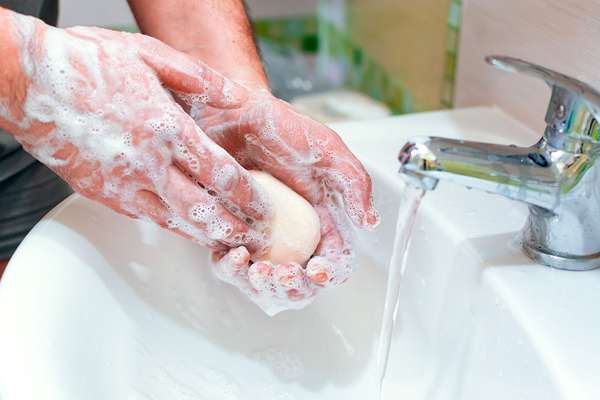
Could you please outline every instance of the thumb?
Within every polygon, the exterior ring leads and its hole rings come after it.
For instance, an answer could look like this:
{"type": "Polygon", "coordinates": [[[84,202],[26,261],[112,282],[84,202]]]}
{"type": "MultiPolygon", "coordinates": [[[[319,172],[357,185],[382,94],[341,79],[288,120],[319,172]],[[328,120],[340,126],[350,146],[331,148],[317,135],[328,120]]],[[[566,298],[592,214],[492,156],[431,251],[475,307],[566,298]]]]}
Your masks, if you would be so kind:
{"type": "Polygon", "coordinates": [[[187,102],[192,104],[198,102],[217,108],[238,108],[249,97],[245,88],[212,69],[202,62],[184,53],[178,51],[151,37],[145,37],[140,54],[145,63],[154,70],[165,87],[178,94],[187,102]]]}

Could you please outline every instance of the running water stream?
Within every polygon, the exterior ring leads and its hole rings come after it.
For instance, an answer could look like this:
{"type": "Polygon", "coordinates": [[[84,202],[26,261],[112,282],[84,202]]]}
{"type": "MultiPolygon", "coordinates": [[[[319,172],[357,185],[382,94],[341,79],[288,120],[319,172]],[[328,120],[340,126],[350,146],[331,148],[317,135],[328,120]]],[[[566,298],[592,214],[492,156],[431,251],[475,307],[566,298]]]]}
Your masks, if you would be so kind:
{"type": "Polygon", "coordinates": [[[393,249],[389,265],[385,300],[381,324],[380,335],[376,354],[377,358],[376,370],[377,374],[378,395],[378,399],[382,399],[383,382],[386,374],[387,367],[392,335],[396,321],[396,315],[399,299],[400,282],[404,273],[406,266],[406,257],[408,246],[419,206],[425,192],[420,188],[407,184],[400,203],[396,230],[393,249]]]}

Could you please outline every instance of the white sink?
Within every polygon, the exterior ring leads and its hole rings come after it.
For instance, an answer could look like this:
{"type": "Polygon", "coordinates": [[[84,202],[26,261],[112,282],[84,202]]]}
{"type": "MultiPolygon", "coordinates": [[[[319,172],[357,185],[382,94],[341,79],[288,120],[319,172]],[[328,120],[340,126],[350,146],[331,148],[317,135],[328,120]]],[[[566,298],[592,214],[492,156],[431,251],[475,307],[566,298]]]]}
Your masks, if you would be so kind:
{"type": "MultiPolygon", "coordinates": [[[[75,195],[68,199],[36,227],[15,254],[0,284],[0,399],[58,399],[62,400],[129,399],[263,399],[286,400],[323,399],[374,399],[375,351],[401,185],[396,173],[396,152],[409,136],[429,134],[499,142],[530,143],[536,136],[496,109],[482,108],[335,125],[352,149],[367,163],[375,181],[376,201],[384,220],[375,234],[357,233],[362,267],[346,285],[326,293],[305,310],[286,312],[270,319],[234,289],[212,278],[204,249],[146,223],[132,221],[75,195]]],[[[390,370],[383,391],[386,399],[596,399],[600,390],[600,311],[600,270],[581,273],[563,272],[535,265],[522,254],[514,239],[528,212],[523,206],[496,196],[444,184],[426,196],[419,214],[400,295],[399,322],[394,333],[390,370]]]]}

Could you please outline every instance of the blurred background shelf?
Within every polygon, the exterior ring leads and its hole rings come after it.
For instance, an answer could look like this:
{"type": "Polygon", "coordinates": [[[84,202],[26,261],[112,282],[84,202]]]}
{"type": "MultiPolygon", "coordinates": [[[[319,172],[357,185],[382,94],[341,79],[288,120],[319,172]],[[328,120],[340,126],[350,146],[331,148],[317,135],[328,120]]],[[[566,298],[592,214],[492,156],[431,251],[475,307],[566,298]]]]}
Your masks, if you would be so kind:
{"type": "MultiPolygon", "coordinates": [[[[325,122],[374,117],[420,111],[426,111],[450,107],[453,99],[457,41],[460,17],[460,0],[426,0],[417,2],[388,0],[251,0],[248,5],[259,47],[273,91],[278,96],[295,104],[301,104],[302,111],[325,122]],[[331,104],[345,104],[334,111],[331,104]]],[[[106,0],[101,3],[90,0],[61,0],[60,26],[85,25],[97,25],[132,31],[136,31],[135,22],[124,0],[106,0]]]]}

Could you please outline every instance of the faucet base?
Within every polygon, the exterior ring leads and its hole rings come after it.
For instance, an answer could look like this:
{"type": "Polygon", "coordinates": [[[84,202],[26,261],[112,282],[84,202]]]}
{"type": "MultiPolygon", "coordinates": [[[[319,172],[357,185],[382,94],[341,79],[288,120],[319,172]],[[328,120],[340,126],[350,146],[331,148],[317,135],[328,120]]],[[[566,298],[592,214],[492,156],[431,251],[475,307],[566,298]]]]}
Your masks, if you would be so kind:
{"type": "Polygon", "coordinates": [[[524,242],[522,247],[527,256],[538,263],[557,269],[573,271],[585,271],[595,269],[600,267],[600,253],[583,256],[567,256],[546,252],[541,249],[532,246],[526,242],[524,242]]]}

